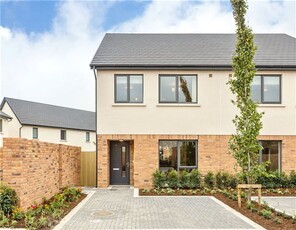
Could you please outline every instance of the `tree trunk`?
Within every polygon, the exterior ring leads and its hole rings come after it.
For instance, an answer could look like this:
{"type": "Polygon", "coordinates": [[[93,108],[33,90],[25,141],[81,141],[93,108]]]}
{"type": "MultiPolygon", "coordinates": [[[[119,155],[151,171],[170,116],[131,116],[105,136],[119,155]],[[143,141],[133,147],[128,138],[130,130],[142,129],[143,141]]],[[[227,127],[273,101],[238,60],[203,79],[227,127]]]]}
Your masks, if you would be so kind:
{"type": "MultiPolygon", "coordinates": [[[[250,177],[251,166],[250,159],[250,155],[248,152],[248,173],[247,180],[247,184],[251,184],[252,182],[251,178],[250,177]]],[[[251,203],[251,196],[252,190],[253,189],[249,188],[247,194],[247,202],[250,203],[251,203]]]]}

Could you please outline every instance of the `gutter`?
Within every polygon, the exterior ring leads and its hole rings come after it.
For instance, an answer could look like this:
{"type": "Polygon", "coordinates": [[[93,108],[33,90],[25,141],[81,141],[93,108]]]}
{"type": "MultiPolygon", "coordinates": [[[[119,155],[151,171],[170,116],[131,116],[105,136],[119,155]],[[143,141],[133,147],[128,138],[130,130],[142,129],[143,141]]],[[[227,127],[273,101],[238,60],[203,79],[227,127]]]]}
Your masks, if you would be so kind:
{"type": "MultiPolygon", "coordinates": [[[[115,64],[113,65],[98,65],[94,64],[90,66],[92,67],[90,68],[99,68],[103,70],[134,70],[132,69],[139,70],[188,70],[213,71],[218,70],[228,71],[232,71],[232,66],[230,65],[202,65],[199,66],[195,65],[136,65],[132,64],[120,65],[115,64]]],[[[257,71],[292,71],[296,70],[296,66],[294,65],[275,65],[267,66],[263,65],[260,65],[256,66],[257,71]]]]}
{"type": "Polygon", "coordinates": [[[96,141],[96,188],[98,188],[98,149],[97,132],[97,81],[96,68],[93,68],[94,75],[95,79],[95,129],[96,135],[95,133],[96,141]]]}

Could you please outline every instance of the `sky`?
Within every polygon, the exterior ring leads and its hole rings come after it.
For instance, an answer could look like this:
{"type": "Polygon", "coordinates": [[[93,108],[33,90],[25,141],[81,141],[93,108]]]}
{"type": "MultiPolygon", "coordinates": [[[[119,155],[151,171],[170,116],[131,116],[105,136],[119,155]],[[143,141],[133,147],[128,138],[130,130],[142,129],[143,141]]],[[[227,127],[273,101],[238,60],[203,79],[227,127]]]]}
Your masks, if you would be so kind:
{"type": "MultiPolygon", "coordinates": [[[[235,33],[235,26],[229,1],[207,0],[185,0],[181,1],[159,0],[143,1],[139,0],[129,1],[96,1],[92,0],[52,1],[0,0],[0,12],[1,16],[0,27],[0,101],[4,97],[9,97],[63,106],[94,111],[95,105],[95,85],[93,73],[90,69],[89,64],[105,33],[109,32],[132,33],[235,33]]],[[[247,21],[255,33],[285,33],[296,38],[296,0],[254,0],[248,2],[249,6],[247,17],[247,21]]]]}

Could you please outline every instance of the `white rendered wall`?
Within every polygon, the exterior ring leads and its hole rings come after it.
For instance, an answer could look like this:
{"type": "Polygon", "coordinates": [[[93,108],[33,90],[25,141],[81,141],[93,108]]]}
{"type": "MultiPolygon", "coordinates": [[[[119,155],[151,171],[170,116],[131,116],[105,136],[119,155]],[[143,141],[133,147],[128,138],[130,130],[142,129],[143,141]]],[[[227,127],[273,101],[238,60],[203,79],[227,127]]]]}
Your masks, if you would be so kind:
{"type": "MultiPolygon", "coordinates": [[[[173,71],[155,70],[143,71],[127,70],[119,71],[99,70],[97,84],[98,96],[97,100],[98,106],[98,119],[97,126],[98,134],[198,134],[203,135],[232,134],[235,130],[232,121],[235,115],[236,110],[235,106],[231,103],[232,94],[226,84],[231,73],[230,71],[173,71]],[[158,74],[194,74],[198,75],[198,105],[166,104],[158,104],[158,74]],[[144,78],[144,103],[140,105],[130,104],[114,104],[114,74],[143,74],[144,78]],[[212,77],[208,76],[212,73],[212,77]]],[[[257,74],[267,74],[282,75],[282,103],[271,105],[259,105],[259,111],[265,112],[263,119],[263,128],[260,135],[296,135],[295,128],[296,117],[295,113],[296,97],[296,71],[258,71],[257,74]]]]}
{"type": "Polygon", "coordinates": [[[8,125],[8,121],[5,119],[1,119],[0,117],[0,120],[2,120],[2,131],[0,131],[0,148],[3,147],[3,139],[4,137],[8,137],[8,129],[7,131],[8,125]]]}
{"type": "Polygon", "coordinates": [[[82,152],[83,151],[95,151],[96,149],[95,142],[96,144],[96,137],[95,132],[90,132],[90,141],[86,143],[86,131],[83,131],[66,129],[66,135],[67,139],[66,141],[62,140],[60,140],[60,130],[62,129],[56,128],[51,128],[34,126],[30,126],[24,125],[21,130],[21,134],[22,138],[31,139],[33,139],[33,127],[39,128],[38,129],[38,140],[53,143],[62,144],[81,147],[82,152]]]}
{"type": "Polygon", "coordinates": [[[14,138],[19,137],[19,129],[21,128],[21,124],[20,123],[16,117],[14,113],[11,109],[9,105],[8,105],[6,101],[2,109],[2,111],[11,117],[12,117],[12,120],[6,123],[6,126],[4,135],[6,135],[3,137],[12,137],[14,138]]]}

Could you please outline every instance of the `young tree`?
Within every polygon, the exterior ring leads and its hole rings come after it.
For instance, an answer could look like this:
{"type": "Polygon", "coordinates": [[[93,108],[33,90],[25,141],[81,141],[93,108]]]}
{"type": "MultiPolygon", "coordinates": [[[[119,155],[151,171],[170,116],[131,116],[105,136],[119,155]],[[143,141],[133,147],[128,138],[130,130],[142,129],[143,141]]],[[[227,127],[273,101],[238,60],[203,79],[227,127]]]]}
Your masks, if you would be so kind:
{"type": "MultiPolygon", "coordinates": [[[[236,30],[237,40],[235,52],[232,58],[232,63],[234,74],[230,79],[228,83],[232,92],[235,96],[235,100],[231,101],[237,106],[239,113],[233,120],[236,128],[236,134],[232,136],[229,142],[229,148],[231,153],[247,179],[247,183],[250,184],[255,183],[256,175],[260,167],[258,163],[259,157],[259,152],[261,148],[257,138],[262,127],[261,120],[263,113],[257,113],[257,105],[251,98],[251,84],[256,72],[255,64],[253,61],[256,48],[253,41],[254,36],[250,27],[246,25],[245,16],[248,7],[246,0],[230,0],[233,8],[233,14],[237,28],[236,30]]],[[[248,191],[248,201],[250,201],[251,190],[248,191]]]]}

